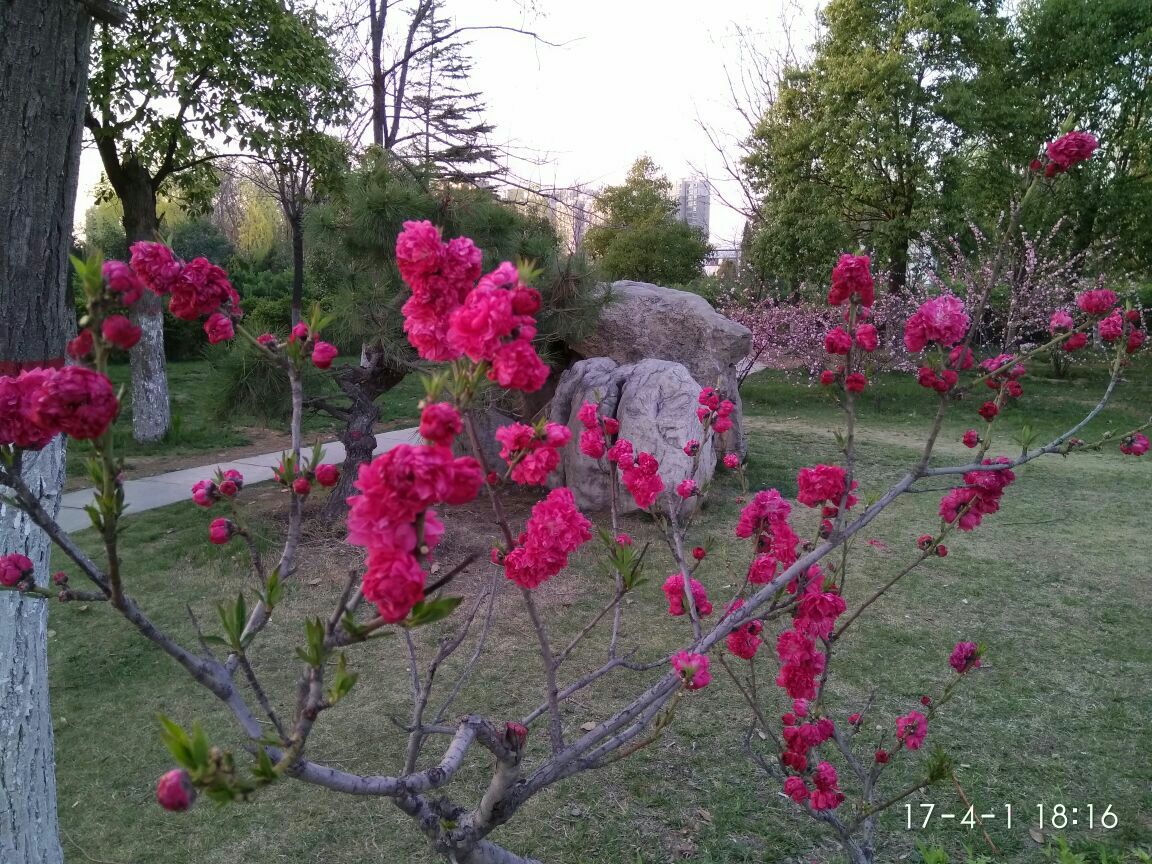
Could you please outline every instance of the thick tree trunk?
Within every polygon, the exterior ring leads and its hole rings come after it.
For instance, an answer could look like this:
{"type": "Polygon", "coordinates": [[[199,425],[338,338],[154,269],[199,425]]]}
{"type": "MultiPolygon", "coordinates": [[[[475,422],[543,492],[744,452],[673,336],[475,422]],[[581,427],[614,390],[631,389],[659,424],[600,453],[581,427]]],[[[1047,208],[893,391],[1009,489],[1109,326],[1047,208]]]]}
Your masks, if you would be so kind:
{"type": "MultiPolygon", "coordinates": [[[[141,340],[130,351],[132,390],[132,415],[134,439],[141,444],[163,440],[170,426],[170,409],[164,349],[163,306],[160,298],[147,290],[131,311],[133,319],[142,330],[141,340]]],[[[132,159],[123,165],[123,181],[117,192],[123,206],[123,226],[129,244],[139,241],[156,241],[158,230],[157,203],[150,176],[144,166],[132,159]]]]}
{"type": "MultiPolygon", "coordinates": [[[[42,0],[36,3],[0,0],[0,137],[0,327],[0,374],[13,374],[26,367],[63,365],[64,345],[76,326],[69,299],[71,234],[77,186],[91,24],[83,6],[75,0],[42,0]]],[[[0,861],[15,864],[61,864],[63,857],[58,838],[51,715],[49,703],[46,648],[47,610],[46,601],[5,592],[0,593],[0,861]]],[[[48,582],[49,542],[14,508],[0,506],[0,553],[19,551],[33,559],[37,584],[48,582]]],[[[59,438],[38,454],[25,454],[23,475],[51,514],[56,512],[64,477],[64,441],[59,438]]]]}

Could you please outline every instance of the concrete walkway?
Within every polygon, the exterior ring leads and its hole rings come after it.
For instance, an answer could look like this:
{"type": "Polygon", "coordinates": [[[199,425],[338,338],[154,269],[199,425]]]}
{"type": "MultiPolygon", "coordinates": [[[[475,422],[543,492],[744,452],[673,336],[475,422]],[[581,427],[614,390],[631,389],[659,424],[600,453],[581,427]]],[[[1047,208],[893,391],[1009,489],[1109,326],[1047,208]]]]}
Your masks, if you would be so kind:
{"type": "MultiPolygon", "coordinates": [[[[280,462],[281,452],[242,457],[232,461],[209,463],[202,467],[190,468],[149,477],[124,481],[125,504],[125,516],[130,517],[134,514],[191,499],[191,488],[196,481],[214,477],[217,467],[221,470],[236,469],[243,474],[246,485],[273,480],[273,468],[280,462]]],[[[90,518],[83,508],[93,501],[94,487],[64,494],[57,522],[69,533],[91,527],[90,518]]],[[[382,433],[376,436],[376,454],[383,453],[400,444],[415,444],[421,441],[416,427],[382,433]]],[[[324,444],[322,461],[339,465],[345,460],[345,448],[339,441],[324,444]]],[[[307,442],[303,453],[307,459],[311,452],[311,444],[307,442]]]]}

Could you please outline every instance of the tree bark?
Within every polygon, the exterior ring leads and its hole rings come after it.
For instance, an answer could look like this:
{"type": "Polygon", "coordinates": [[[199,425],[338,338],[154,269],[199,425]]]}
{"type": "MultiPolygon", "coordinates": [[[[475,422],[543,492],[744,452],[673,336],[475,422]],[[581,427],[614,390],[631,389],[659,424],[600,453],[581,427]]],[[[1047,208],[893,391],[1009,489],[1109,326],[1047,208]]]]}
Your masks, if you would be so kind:
{"type": "MultiPolygon", "coordinates": [[[[0,374],[15,374],[26,367],[63,365],[64,344],[75,329],[69,289],[71,274],[69,259],[83,125],[91,21],[84,6],[74,0],[43,0],[39,3],[0,1],[0,157],[0,340],[0,374]]],[[[47,677],[47,606],[44,599],[0,592],[0,861],[16,864],[61,864],[63,857],[58,838],[52,730],[47,677]]],[[[13,507],[0,506],[0,553],[19,551],[34,560],[36,583],[47,584],[50,546],[46,536],[13,507]]],[[[24,454],[22,474],[52,514],[57,511],[65,473],[65,444],[59,437],[39,453],[24,454]]]]}
{"type": "MultiPolygon", "coordinates": [[[[131,368],[133,437],[137,442],[148,443],[162,440],[170,427],[170,407],[164,350],[163,307],[161,298],[146,290],[132,310],[132,318],[142,331],[141,340],[129,351],[131,368]]],[[[129,245],[137,241],[157,241],[158,233],[157,203],[152,180],[146,168],[133,158],[125,162],[114,186],[123,207],[123,225],[129,245]]]]}
{"type": "Polygon", "coordinates": [[[293,326],[301,320],[302,314],[302,301],[304,278],[304,236],[301,213],[297,212],[290,215],[289,222],[292,244],[292,262],[293,266],[291,296],[291,319],[293,326]]]}

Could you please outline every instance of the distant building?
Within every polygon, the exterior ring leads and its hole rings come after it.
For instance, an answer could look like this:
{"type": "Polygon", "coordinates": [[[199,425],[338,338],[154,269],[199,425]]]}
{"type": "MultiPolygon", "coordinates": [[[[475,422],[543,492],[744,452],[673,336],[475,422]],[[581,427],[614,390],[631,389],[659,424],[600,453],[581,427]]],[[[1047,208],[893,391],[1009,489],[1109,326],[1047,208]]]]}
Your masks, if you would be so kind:
{"type": "Polygon", "coordinates": [[[587,230],[591,227],[594,207],[594,196],[579,188],[540,188],[528,189],[520,187],[502,190],[502,199],[516,205],[526,214],[546,219],[555,229],[563,249],[574,253],[580,249],[587,230]]]}
{"type": "Polygon", "coordinates": [[[723,267],[735,268],[739,266],[740,260],[740,250],[736,248],[714,248],[710,254],[703,262],[704,273],[709,276],[716,275],[723,267]]]}
{"type": "Polygon", "coordinates": [[[710,198],[710,186],[707,180],[701,176],[696,178],[681,180],[679,190],[679,201],[677,219],[699,229],[707,238],[709,234],[710,198]]]}

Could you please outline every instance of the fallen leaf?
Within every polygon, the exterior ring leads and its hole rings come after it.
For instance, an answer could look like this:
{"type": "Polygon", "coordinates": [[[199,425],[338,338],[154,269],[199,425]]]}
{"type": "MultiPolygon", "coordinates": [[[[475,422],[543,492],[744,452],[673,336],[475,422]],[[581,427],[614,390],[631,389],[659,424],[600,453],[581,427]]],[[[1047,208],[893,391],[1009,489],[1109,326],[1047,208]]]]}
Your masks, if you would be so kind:
{"type": "Polygon", "coordinates": [[[592,731],[596,727],[596,723],[592,721],[588,721],[581,725],[580,730],[586,732],[592,731]]]}
{"type": "Polygon", "coordinates": [[[1038,844],[1044,844],[1044,833],[1035,827],[1029,827],[1028,833],[1032,840],[1038,844]]]}
{"type": "Polygon", "coordinates": [[[696,812],[697,818],[706,823],[712,823],[713,817],[708,809],[700,808],[696,812]]]}

